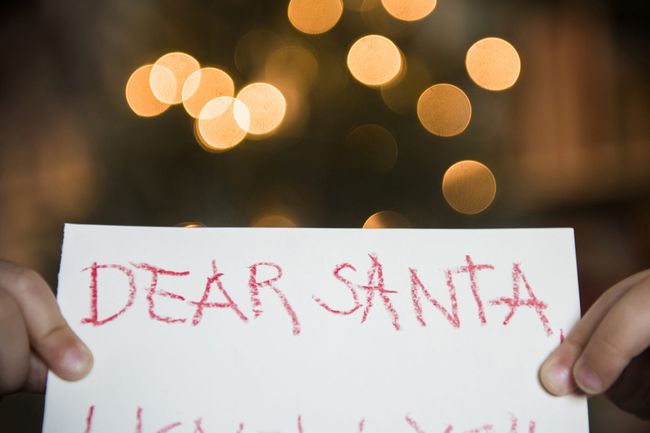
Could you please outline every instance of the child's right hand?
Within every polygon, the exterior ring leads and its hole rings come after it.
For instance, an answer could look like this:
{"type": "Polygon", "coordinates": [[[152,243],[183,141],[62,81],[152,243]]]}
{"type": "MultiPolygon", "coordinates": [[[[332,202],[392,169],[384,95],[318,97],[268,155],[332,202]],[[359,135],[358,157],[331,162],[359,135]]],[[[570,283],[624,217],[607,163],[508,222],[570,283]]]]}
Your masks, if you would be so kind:
{"type": "Polygon", "coordinates": [[[45,281],[34,271],[6,262],[0,261],[0,396],[17,391],[44,391],[47,368],[62,378],[68,380],[77,380],[86,376],[92,367],[93,361],[92,354],[82,341],[72,331],[62,316],[53,293],[45,281]]]}
{"type": "Polygon", "coordinates": [[[541,367],[540,378],[545,388],[554,395],[565,395],[578,389],[589,395],[594,395],[606,392],[608,397],[621,408],[643,418],[650,418],[650,270],[646,270],[622,281],[611,288],[599,298],[569,334],[564,341],[548,358],[541,367]]]}

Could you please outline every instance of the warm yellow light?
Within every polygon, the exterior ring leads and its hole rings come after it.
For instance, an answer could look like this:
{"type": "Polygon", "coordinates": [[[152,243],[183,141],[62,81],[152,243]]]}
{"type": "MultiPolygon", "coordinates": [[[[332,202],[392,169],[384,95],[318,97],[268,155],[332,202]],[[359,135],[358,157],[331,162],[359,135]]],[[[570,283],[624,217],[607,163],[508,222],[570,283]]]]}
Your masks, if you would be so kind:
{"type": "Polygon", "coordinates": [[[153,65],[144,65],[135,70],[128,79],[125,90],[126,99],[129,106],[136,115],[143,117],[153,117],[165,111],[170,105],[162,102],[157,99],[153,93],[150,86],[150,75],[153,65]]]}
{"type": "Polygon", "coordinates": [[[343,10],[343,2],[340,0],[290,0],[288,8],[288,16],[289,20],[294,27],[302,32],[309,34],[320,34],[329,30],[335,26],[341,17],[343,10]]]}
{"type": "MultiPolygon", "coordinates": [[[[284,137],[302,137],[306,129],[310,115],[310,105],[307,99],[308,95],[307,91],[289,77],[264,75],[264,82],[270,83],[281,92],[286,102],[286,111],[283,119],[278,127],[272,131],[273,136],[278,135],[284,137]]],[[[264,138],[269,134],[261,135],[250,135],[252,139],[264,138]]],[[[276,143],[284,142],[286,141],[276,141],[276,143]]]]}
{"type": "Polygon", "coordinates": [[[446,137],[454,136],[463,132],[467,127],[470,121],[472,109],[469,99],[461,89],[451,84],[438,84],[430,87],[421,94],[417,104],[417,115],[422,125],[430,132],[435,135],[446,137]]]}
{"type": "Polygon", "coordinates": [[[496,193],[496,181],[490,169],[481,163],[476,161],[467,160],[461,161],[451,166],[444,174],[442,188],[443,194],[446,200],[451,207],[460,213],[471,215],[477,214],[488,208],[494,200],[496,193]]]}
{"type": "Polygon", "coordinates": [[[253,227],[283,227],[287,228],[296,227],[296,223],[289,217],[284,215],[276,214],[268,214],[260,217],[255,220],[252,224],[253,227]]]}
{"type": "MultiPolygon", "coordinates": [[[[310,105],[308,99],[310,91],[316,83],[321,87],[320,92],[338,76],[323,64],[323,78],[319,80],[319,71],[321,67],[312,50],[306,45],[293,40],[292,42],[275,46],[266,57],[263,67],[263,74],[257,74],[259,80],[271,84],[281,92],[286,102],[286,113],[280,125],[273,133],[284,137],[298,137],[302,136],[307,125],[310,114],[310,105]]],[[[342,72],[343,76],[347,78],[346,73],[342,72]]]]}
{"type": "Polygon", "coordinates": [[[476,42],[468,51],[466,57],[466,67],[469,75],[476,84],[488,90],[499,91],[507,89],[513,86],[516,82],[520,74],[521,68],[520,58],[515,48],[509,43],[501,38],[489,37],[476,42]]]}
{"type": "Polygon", "coordinates": [[[192,228],[202,228],[206,227],[203,223],[199,222],[184,222],[177,224],[177,227],[192,228]]]}
{"type": "Polygon", "coordinates": [[[237,99],[243,103],[248,109],[250,115],[247,128],[243,123],[239,125],[249,133],[255,135],[262,135],[270,133],[278,127],[284,118],[286,111],[286,101],[282,93],[274,86],[267,83],[257,82],[244,87],[237,96],[237,99]]]}
{"type": "Polygon", "coordinates": [[[211,67],[207,68],[203,68],[192,73],[185,82],[182,89],[182,100],[184,107],[190,116],[194,118],[198,118],[203,107],[211,100],[221,96],[234,97],[234,83],[231,77],[224,71],[220,69],[211,67]]]}
{"type": "Polygon", "coordinates": [[[412,226],[408,219],[399,213],[398,212],[387,210],[389,211],[380,211],[370,216],[363,225],[364,229],[393,228],[410,228],[412,226]]]}
{"type": "Polygon", "coordinates": [[[162,102],[169,104],[179,104],[182,100],[182,92],[183,86],[187,78],[194,72],[200,69],[200,65],[198,61],[188,54],[180,52],[173,52],[164,55],[156,61],[151,71],[150,78],[151,89],[156,97],[162,102]]]}
{"type": "Polygon", "coordinates": [[[352,170],[357,170],[364,168],[377,172],[387,172],[392,169],[397,159],[398,153],[398,148],[397,143],[392,134],[382,126],[375,124],[365,124],[356,128],[346,136],[344,143],[344,152],[343,159],[352,170]]]}
{"type": "Polygon", "coordinates": [[[246,137],[246,131],[250,123],[250,115],[248,109],[244,103],[232,97],[222,96],[209,101],[201,111],[198,120],[196,120],[195,129],[197,139],[204,149],[213,152],[220,152],[228,150],[240,143],[246,137]]]}
{"type": "Polygon", "coordinates": [[[292,44],[291,45],[281,46],[272,51],[266,60],[264,68],[264,78],[270,80],[276,80],[289,81],[295,86],[301,89],[306,90],[312,87],[318,78],[319,68],[318,62],[312,51],[302,45],[292,44]]]}
{"type": "Polygon", "coordinates": [[[388,84],[398,76],[402,68],[402,56],[398,47],[389,39],[383,36],[377,35],[367,35],[356,41],[349,50],[347,58],[347,65],[353,77],[363,84],[370,86],[380,86],[388,84]]]}
{"type": "Polygon", "coordinates": [[[416,58],[408,58],[408,63],[405,64],[404,71],[399,79],[387,86],[381,87],[381,96],[385,104],[392,110],[398,113],[406,115],[414,115],[416,111],[417,100],[425,88],[426,89],[431,81],[431,76],[428,70],[424,64],[416,58]]]}
{"type": "Polygon", "coordinates": [[[422,19],[431,13],[436,8],[436,0],[381,0],[384,7],[389,14],[398,19],[405,21],[414,21],[422,19]]]}

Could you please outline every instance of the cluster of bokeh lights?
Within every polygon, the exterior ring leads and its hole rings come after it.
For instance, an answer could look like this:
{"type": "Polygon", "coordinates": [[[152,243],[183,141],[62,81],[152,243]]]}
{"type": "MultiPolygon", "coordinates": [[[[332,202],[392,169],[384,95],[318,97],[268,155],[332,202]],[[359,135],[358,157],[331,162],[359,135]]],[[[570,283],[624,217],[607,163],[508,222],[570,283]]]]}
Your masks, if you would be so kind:
{"type": "MultiPolygon", "coordinates": [[[[214,67],[201,67],[198,61],[186,53],[176,52],[165,54],[154,63],[141,66],[133,72],[126,85],[126,99],[133,112],[142,117],[158,116],[172,105],[181,104],[195,121],[194,131],[198,142],[208,152],[222,152],[234,147],[246,138],[263,138],[273,134],[284,122],[294,125],[298,105],[305,102],[307,90],[318,79],[319,59],[315,54],[299,44],[283,46],[272,53],[264,64],[263,76],[274,77],[274,82],[253,82],[236,91],[235,83],[227,71],[214,67]]],[[[359,38],[348,47],[346,63],[350,75],[360,84],[378,90],[387,107],[402,114],[415,114],[422,127],[432,135],[446,139],[462,134],[471,125],[472,105],[467,93],[455,83],[431,83],[431,74],[423,63],[411,62],[393,40],[381,34],[369,34],[359,38]]],[[[519,54],[509,42],[497,37],[487,37],[476,42],[468,48],[465,60],[466,73],[476,85],[490,92],[504,91],[512,87],[518,80],[521,70],[519,54]]],[[[442,193],[449,206],[461,214],[475,215],[489,208],[496,195],[496,180],[491,170],[482,162],[467,160],[453,163],[445,173],[442,182],[442,193]]],[[[398,145],[391,133],[383,125],[365,124],[354,128],[345,139],[346,160],[353,165],[363,160],[372,172],[387,173],[397,161],[398,145]]],[[[289,0],[286,17],[296,30],[309,35],[320,35],[335,27],[345,11],[342,0],[289,0]]],[[[405,22],[416,22],[430,15],[436,8],[437,0],[381,0],[382,7],[392,18],[405,22]]],[[[395,211],[381,211],[369,217],[364,228],[409,227],[411,222],[395,211]]],[[[256,219],[253,225],[298,225],[291,218],[281,215],[272,215],[256,219]]],[[[265,34],[255,35],[249,34],[249,38],[265,39],[265,34]]]]}
{"type": "Polygon", "coordinates": [[[144,117],[151,117],[161,114],[171,106],[182,104],[188,115],[195,119],[194,133],[199,144],[206,150],[212,152],[222,152],[230,149],[242,142],[248,136],[264,137],[272,134],[282,124],[286,111],[286,100],[281,91],[269,83],[255,82],[244,87],[235,95],[235,83],[227,72],[215,67],[201,67],[198,61],[190,55],[182,52],[172,52],[162,56],[153,64],[142,66],[132,73],[126,85],[126,99],[131,109],[138,115],[144,117]]]}
{"type": "MultiPolygon", "coordinates": [[[[405,108],[403,94],[411,92],[429,76],[426,69],[417,64],[409,77],[406,58],[398,46],[387,37],[377,34],[370,34],[360,38],[351,45],[347,57],[347,65],[351,75],[361,84],[380,89],[382,97],[389,108],[399,111],[405,108]],[[408,80],[417,82],[409,88],[408,80]]],[[[472,106],[469,97],[460,87],[451,83],[429,83],[417,100],[416,113],[421,125],[430,133],[439,137],[453,137],[461,134],[469,127],[472,116],[472,106]]],[[[467,51],[465,66],[468,74],[475,84],[488,91],[503,91],[513,86],[518,79],[521,68],[520,58],[515,48],[502,38],[488,37],[475,42],[467,51]]],[[[491,170],[479,161],[458,161],[448,168],[443,178],[442,187],[443,196],[450,206],[459,213],[470,215],[481,213],[491,205],[496,195],[496,180],[491,170]]],[[[296,29],[311,34],[322,33],[333,28],[341,17],[343,6],[341,0],[291,0],[288,10],[289,20],[296,29]]],[[[346,139],[346,148],[348,141],[360,143],[357,148],[362,147],[367,159],[373,161],[371,155],[384,153],[389,168],[394,164],[398,147],[393,148],[390,143],[395,141],[389,132],[379,125],[362,125],[350,133],[346,139]],[[350,138],[359,136],[355,141],[350,138]]],[[[394,18],[404,21],[418,21],[432,13],[437,5],[436,0],[381,0],[382,7],[394,18]]],[[[397,227],[404,226],[405,217],[396,218],[397,213],[392,210],[373,214],[363,227],[397,227]]],[[[373,159],[382,162],[380,158],[373,159]]]]}

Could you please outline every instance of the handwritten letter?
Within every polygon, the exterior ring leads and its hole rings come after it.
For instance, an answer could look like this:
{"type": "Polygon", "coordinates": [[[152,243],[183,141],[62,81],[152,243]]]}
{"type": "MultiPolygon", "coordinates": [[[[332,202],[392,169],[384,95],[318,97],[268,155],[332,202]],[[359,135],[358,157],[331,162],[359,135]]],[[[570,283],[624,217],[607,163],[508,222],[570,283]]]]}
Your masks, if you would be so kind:
{"type": "Polygon", "coordinates": [[[386,230],[146,228],[66,225],[57,299],[67,320],[94,352],[95,366],[88,378],[73,384],[49,375],[43,433],[363,433],[587,433],[586,399],[578,397],[555,398],[547,394],[538,383],[537,372],[542,361],[580,317],[572,230],[564,229],[512,230],[386,230]]]}

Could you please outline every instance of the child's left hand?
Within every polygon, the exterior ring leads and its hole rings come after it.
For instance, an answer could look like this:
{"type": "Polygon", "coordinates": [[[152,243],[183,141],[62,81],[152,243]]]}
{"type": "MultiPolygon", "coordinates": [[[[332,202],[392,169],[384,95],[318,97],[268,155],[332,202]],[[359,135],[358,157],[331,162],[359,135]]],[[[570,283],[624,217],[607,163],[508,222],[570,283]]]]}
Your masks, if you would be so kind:
{"type": "Polygon", "coordinates": [[[600,297],[568,335],[562,344],[549,356],[540,369],[540,378],[543,385],[553,395],[564,395],[579,389],[590,396],[606,392],[608,397],[621,408],[643,418],[650,418],[650,269],[619,282],[600,297]]]}

